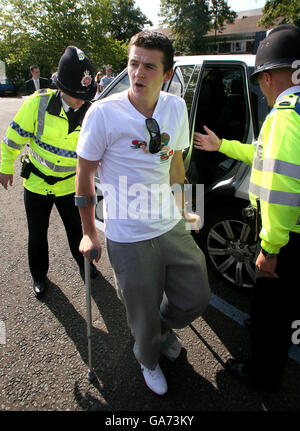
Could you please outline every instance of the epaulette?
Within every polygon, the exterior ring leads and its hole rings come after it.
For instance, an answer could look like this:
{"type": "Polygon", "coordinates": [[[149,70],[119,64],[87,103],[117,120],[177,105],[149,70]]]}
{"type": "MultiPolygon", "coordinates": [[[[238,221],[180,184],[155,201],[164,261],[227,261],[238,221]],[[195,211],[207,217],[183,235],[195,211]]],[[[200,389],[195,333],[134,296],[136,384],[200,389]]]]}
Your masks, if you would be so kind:
{"type": "Polygon", "coordinates": [[[291,109],[295,109],[298,99],[299,96],[294,94],[290,94],[282,97],[275,103],[274,108],[280,109],[284,109],[286,108],[291,109]]]}
{"type": "Polygon", "coordinates": [[[48,90],[49,89],[44,88],[42,89],[37,90],[38,94],[47,94],[48,90]]]}

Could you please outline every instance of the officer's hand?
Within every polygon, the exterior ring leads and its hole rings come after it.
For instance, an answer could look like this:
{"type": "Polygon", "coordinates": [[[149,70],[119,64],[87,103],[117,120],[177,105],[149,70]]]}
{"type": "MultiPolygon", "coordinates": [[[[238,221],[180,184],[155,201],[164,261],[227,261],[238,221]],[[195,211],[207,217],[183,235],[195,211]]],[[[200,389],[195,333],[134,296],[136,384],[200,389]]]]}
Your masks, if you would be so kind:
{"type": "Polygon", "coordinates": [[[84,235],[80,243],[79,247],[79,251],[86,257],[90,260],[92,260],[90,257],[90,253],[93,249],[97,250],[97,257],[94,259],[97,263],[100,259],[101,255],[101,245],[97,236],[93,237],[92,238],[87,235],[84,235]]]}
{"type": "Polygon", "coordinates": [[[2,185],[6,190],[8,189],[8,185],[12,186],[13,184],[13,174],[8,174],[0,173],[0,182],[2,185]]]}
{"type": "Polygon", "coordinates": [[[201,232],[200,231],[201,223],[201,219],[199,215],[194,213],[189,213],[185,212],[184,211],[183,216],[185,220],[188,224],[188,228],[191,230],[193,230],[197,233],[201,232]]]}
{"type": "Polygon", "coordinates": [[[215,133],[208,128],[208,127],[204,126],[204,129],[207,134],[205,135],[198,132],[194,132],[194,139],[193,143],[195,148],[207,151],[216,151],[219,149],[221,140],[219,139],[215,133]]]}
{"type": "Polygon", "coordinates": [[[275,269],[277,264],[277,257],[275,256],[270,258],[266,258],[261,251],[256,261],[256,266],[261,276],[269,278],[279,278],[279,276],[275,273],[275,269]]]}

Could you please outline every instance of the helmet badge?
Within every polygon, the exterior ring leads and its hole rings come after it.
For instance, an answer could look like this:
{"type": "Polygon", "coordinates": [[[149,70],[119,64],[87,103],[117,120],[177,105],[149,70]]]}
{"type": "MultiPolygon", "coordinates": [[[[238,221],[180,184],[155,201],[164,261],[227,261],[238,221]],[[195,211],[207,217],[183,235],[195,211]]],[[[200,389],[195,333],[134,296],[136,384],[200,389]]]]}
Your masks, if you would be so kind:
{"type": "Polygon", "coordinates": [[[85,55],[83,51],[75,47],[79,61],[81,61],[85,59],[85,55]]]}
{"type": "Polygon", "coordinates": [[[82,86],[87,87],[91,84],[92,80],[92,78],[90,74],[89,70],[85,70],[84,73],[84,75],[81,81],[82,86]]]}

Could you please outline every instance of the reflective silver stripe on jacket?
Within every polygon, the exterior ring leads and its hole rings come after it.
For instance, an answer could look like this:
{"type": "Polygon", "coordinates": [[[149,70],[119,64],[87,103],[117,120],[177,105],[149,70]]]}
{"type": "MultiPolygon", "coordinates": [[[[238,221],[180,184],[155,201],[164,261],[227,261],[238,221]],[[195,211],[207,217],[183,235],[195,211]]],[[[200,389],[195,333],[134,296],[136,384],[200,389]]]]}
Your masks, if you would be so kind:
{"type": "Polygon", "coordinates": [[[299,164],[296,164],[276,159],[270,159],[272,158],[260,160],[257,158],[255,158],[253,164],[254,168],[260,171],[265,171],[272,172],[283,175],[291,177],[291,178],[300,179],[300,168],[299,164]]]}
{"type": "Polygon", "coordinates": [[[74,166],[71,167],[67,166],[63,166],[57,165],[49,161],[42,157],[30,148],[30,154],[33,158],[44,166],[50,169],[55,172],[74,172],[76,171],[76,167],[74,166]]]}
{"type": "Polygon", "coordinates": [[[5,136],[3,140],[4,144],[11,148],[18,150],[22,150],[25,144],[18,144],[15,142],[7,138],[9,137],[5,136]]]}
{"type": "Polygon", "coordinates": [[[49,98],[51,96],[47,95],[40,98],[40,100],[38,112],[38,125],[37,130],[36,137],[39,138],[43,135],[45,119],[45,115],[48,104],[49,98]]]}
{"type": "Polygon", "coordinates": [[[290,206],[300,206],[300,193],[292,193],[274,190],[270,190],[263,187],[257,185],[252,182],[250,182],[249,188],[249,192],[257,196],[263,200],[269,203],[276,204],[280,204],[290,206]]]}

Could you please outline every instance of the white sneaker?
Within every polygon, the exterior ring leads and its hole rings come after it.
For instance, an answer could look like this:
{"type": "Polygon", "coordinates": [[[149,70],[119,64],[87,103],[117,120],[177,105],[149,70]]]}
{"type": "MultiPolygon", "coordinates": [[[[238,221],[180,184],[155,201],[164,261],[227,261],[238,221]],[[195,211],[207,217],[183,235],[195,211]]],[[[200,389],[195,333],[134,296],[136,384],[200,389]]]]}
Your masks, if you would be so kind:
{"type": "Polygon", "coordinates": [[[170,360],[173,361],[178,358],[180,354],[182,346],[182,342],[181,340],[173,330],[170,330],[166,337],[166,338],[162,343],[160,349],[161,353],[165,356],[170,360]]]}
{"type": "Polygon", "coordinates": [[[163,395],[167,392],[168,388],[166,380],[164,375],[158,363],[156,367],[154,370],[153,370],[146,368],[144,365],[140,364],[141,366],[141,370],[143,374],[145,382],[149,389],[158,395],[163,395]]]}

